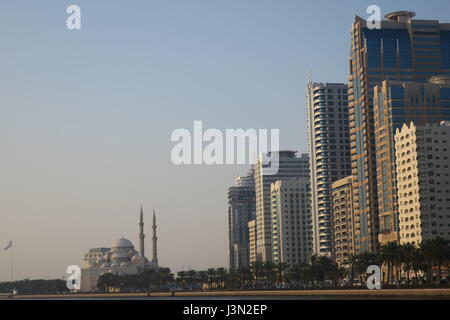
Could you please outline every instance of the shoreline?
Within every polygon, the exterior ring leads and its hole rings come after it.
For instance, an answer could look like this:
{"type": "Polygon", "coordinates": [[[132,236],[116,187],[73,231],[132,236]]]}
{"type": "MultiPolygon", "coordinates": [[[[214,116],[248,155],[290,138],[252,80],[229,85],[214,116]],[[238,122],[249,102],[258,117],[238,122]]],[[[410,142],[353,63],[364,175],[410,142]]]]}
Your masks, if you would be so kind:
{"type": "Polygon", "coordinates": [[[17,295],[3,298],[10,299],[93,299],[148,298],[197,298],[209,298],[244,297],[266,297],[270,296],[279,297],[354,297],[362,298],[367,297],[377,297],[381,298],[396,297],[413,297],[418,298],[422,297],[427,298],[433,297],[437,298],[444,297],[450,298],[450,288],[446,289],[394,289],[372,290],[304,290],[282,291],[229,291],[207,292],[180,292],[144,293],[132,293],[94,294],[72,294],[50,295],[17,295]]]}

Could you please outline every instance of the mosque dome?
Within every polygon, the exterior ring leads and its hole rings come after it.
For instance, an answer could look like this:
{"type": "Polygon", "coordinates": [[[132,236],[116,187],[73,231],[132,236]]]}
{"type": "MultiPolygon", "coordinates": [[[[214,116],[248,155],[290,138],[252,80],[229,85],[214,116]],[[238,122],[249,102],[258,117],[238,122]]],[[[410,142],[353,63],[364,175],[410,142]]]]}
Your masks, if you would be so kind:
{"type": "Polygon", "coordinates": [[[127,260],[128,256],[126,253],[120,252],[115,252],[111,257],[111,258],[114,263],[122,262],[126,260],[127,260]]]}
{"type": "Polygon", "coordinates": [[[121,238],[117,240],[112,244],[111,249],[114,251],[123,250],[128,251],[131,250],[129,249],[134,250],[134,246],[130,240],[123,238],[121,238]]]}
{"type": "Polygon", "coordinates": [[[139,228],[140,226],[140,231],[138,237],[138,248],[135,248],[134,244],[129,240],[123,237],[114,241],[110,247],[98,247],[91,249],[83,256],[83,277],[87,280],[83,280],[81,284],[81,291],[90,291],[95,287],[100,275],[111,274],[118,275],[135,274],[142,272],[143,268],[148,268],[148,270],[154,270],[158,269],[157,256],[156,214],[153,212],[153,223],[152,228],[153,232],[152,243],[154,260],[150,261],[145,257],[144,244],[144,226],[143,213],[141,209],[139,228]]]}

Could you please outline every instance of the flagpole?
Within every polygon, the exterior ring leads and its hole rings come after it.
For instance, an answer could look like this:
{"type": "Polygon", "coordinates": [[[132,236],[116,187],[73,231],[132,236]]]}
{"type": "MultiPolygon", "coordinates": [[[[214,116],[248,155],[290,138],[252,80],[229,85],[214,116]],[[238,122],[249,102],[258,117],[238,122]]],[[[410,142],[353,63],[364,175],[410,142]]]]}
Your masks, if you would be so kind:
{"type": "Polygon", "coordinates": [[[10,271],[11,273],[11,281],[12,283],[14,278],[13,269],[13,250],[14,250],[13,246],[9,249],[11,249],[11,267],[10,265],[11,269],[10,271]]]}

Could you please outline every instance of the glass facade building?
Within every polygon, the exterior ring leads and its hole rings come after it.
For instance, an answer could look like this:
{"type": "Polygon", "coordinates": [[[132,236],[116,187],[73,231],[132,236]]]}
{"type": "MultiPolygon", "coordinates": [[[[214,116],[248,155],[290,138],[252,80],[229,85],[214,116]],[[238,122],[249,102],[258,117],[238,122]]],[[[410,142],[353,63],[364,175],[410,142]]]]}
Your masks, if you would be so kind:
{"type": "Polygon", "coordinates": [[[254,178],[254,170],[252,167],[246,177],[238,177],[236,180],[236,185],[229,188],[228,191],[228,211],[229,233],[229,268],[232,270],[237,270],[240,268],[246,268],[250,266],[250,250],[249,227],[249,222],[255,220],[256,211],[255,202],[256,200],[254,178]]]}
{"type": "Polygon", "coordinates": [[[398,226],[392,206],[378,207],[377,159],[377,144],[375,138],[374,103],[374,86],[381,86],[382,81],[389,80],[404,82],[425,82],[432,76],[450,73],[450,40],[449,36],[450,24],[443,24],[433,20],[413,20],[415,13],[404,11],[387,15],[387,20],[381,21],[381,29],[369,30],[366,20],[356,16],[351,32],[350,70],[349,85],[349,112],[352,171],[354,188],[355,222],[355,252],[377,252],[379,248],[379,242],[384,243],[397,238],[398,226]]]}
{"type": "Polygon", "coordinates": [[[380,214],[380,238],[384,236],[385,241],[399,241],[399,217],[396,178],[396,164],[394,142],[394,136],[397,129],[401,129],[404,124],[412,122],[419,125],[423,125],[427,123],[439,123],[443,120],[450,120],[450,100],[448,99],[450,91],[450,81],[440,77],[440,83],[434,83],[435,79],[431,78],[430,83],[420,82],[411,82],[405,83],[394,81],[384,81],[382,85],[375,87],[374,102],[375,135],[376,143],[376,157],[378,200],[378,207],[380,214]]]}

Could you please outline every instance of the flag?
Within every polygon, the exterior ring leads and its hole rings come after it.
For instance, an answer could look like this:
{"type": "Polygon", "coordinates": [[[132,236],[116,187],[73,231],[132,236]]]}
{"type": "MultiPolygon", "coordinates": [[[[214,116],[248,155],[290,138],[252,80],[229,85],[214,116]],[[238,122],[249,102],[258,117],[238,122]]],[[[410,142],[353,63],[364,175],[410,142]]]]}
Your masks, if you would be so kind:
{"type": "Polygon", "coordinates": [[[11,240],[4,249],[4,251],[6,251],[10,248],[12,247],[12,240],[11,240]]]}

